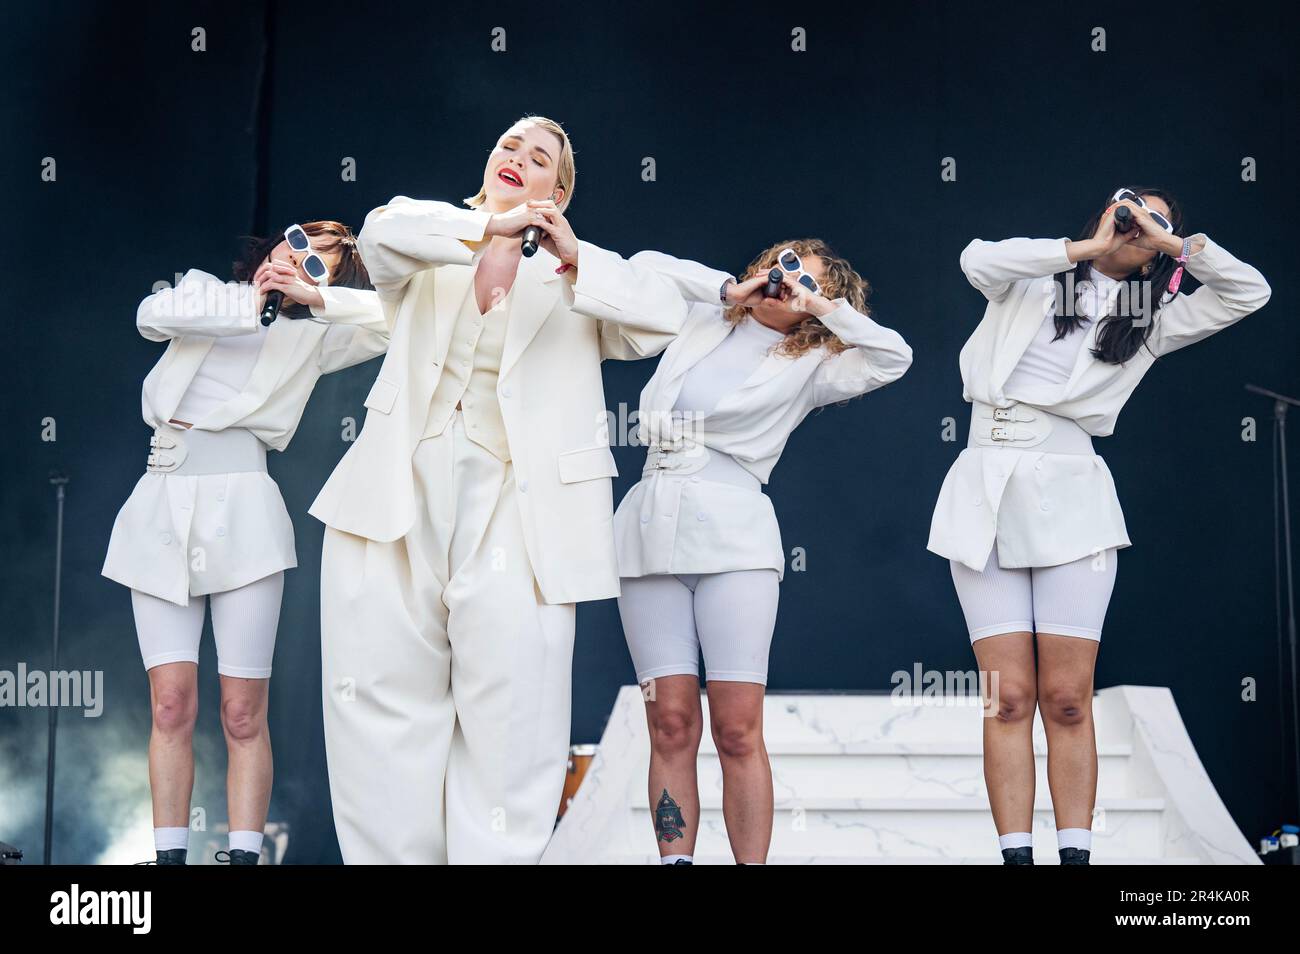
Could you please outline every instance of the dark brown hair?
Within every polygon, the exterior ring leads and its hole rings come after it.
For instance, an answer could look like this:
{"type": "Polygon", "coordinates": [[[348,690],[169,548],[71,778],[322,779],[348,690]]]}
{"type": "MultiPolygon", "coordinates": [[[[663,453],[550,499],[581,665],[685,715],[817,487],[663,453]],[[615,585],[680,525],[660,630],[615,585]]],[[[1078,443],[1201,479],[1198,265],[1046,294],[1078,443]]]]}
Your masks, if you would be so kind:
{"type": "MultiPolygon", "coordinates": [[[[1092,356],[1103,363],[1123,364],[1134,356],[1146,342],[1154,325],[1154,316],[1174,296],[1167,294],[1167,286],[1178,265],[1177,261],[1161,251],[1151,262],[1149,272],[1145,273],[1140,269],[1125,277],[1124,282],[1144,280],[1150,283],[1154,314],[1144,316],[1147,320],[1140,322],[1133,321],[1134,316],[1111,313],[1101,319],[1092,356]]],[[[1140,187],[1131,190],[1139,196],[1152,196],[1162,199],[1169,209],[1169,220],[1173,226],[1175,235],[1184,236],[1185,221],[1181,203],[1168,191],[1156,188],[1140,187]]],[[[1055,340],[1060,340],[1083,325],[1076,309],[1066,309],[1066,314],[1054,313],[1055,340]]],[[[1081,260],[1073,267],[1076,303],[1080,300],[1085,283],[1091,281],[1093,266],[1090,260],[1081,260]]],[[[1112,203],[1108,199],[1085,224],[1079,233],[1080,241],[1091,239],[1112,203]]],[[[1067,288],[1066,271],[1053,276],[1058,288],[1067,288]]],[[[1058,294],[1058,304],[1063,304],[1058,294]]]]}
{"type": "MultiPolygon", "coordinates": [[[[310,239],[325,237],[322,241],[312,241],[313,250],[319,253],[339,252],[338,260],[331,270],[329,286],[362,289],[372,289],[367,271],[359,253],[355,236],[347,225],[333,220],[319,220],[301,224],[310,239]]],[[[284,240],[283,233],[271,237],[263,238],[244,236],[245,247],[239,258],[231,265],[235,281],[249,282],[273,249],[284,240]]],[[[310,312],[306,307],[286,299],[280,312],[291,317],[304,317],[310,312]]]]}

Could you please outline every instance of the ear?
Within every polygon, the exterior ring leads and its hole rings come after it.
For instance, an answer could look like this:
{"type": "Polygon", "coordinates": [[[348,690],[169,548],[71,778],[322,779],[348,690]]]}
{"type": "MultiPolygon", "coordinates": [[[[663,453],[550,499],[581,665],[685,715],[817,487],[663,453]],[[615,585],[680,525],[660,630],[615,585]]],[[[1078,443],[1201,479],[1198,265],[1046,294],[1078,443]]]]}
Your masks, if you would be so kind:
{"type": "Polygon", "coordinates": [[[561,204],[566,193],[562,186],[557,185],[551,196],[552,200],[558,205],[561,204]]]}

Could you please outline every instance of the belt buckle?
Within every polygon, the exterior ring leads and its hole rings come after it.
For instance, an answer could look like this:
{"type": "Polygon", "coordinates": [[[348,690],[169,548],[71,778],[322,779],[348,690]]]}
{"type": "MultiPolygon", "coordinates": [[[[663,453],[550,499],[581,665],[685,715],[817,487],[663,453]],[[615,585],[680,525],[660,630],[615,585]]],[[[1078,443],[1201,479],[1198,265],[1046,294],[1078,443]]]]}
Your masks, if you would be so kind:
{"type": "Polygon", "coordinates": [[[1014,415],[1011,407],[995,407],[992,416],[994,420],[1001,421],[1014,421],[1014,415]]]}
{"type": "Polygon", "coordinates": [[[990,434],[990,438],[996,442],[1003,442],[1013,440],[1008,428],[1004,427],[992,427],[990,434]]]}

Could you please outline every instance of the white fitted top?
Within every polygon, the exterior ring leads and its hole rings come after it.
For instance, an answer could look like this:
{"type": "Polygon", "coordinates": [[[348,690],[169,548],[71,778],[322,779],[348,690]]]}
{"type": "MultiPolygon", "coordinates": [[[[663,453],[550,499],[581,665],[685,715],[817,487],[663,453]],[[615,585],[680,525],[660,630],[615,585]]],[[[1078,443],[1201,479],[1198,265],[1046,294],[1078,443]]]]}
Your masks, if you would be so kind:
{"type": "Polygon", "coordinates": [[[715,408],[722,397],[740,387],[776,345],[784,339],[785,333],[765,326],[753,318],[747,317],[735,326],[717,346],[687,372],[673,410],[707,415],[715,408]]]}
{"type": "MultiPolygon", "coordinates": [[[[719,344],[686,373],[672,412],[691,415],[697,420],[712,412],[723,398],[741,387],[771,352],[785,338],[785,333],[762,324],[751,317],[747,317],[732,328],[719,344]]],[[[720,481],[761,491],[761,482],[723,451],[711,450],[707,464],[696,475],[699,479],[720,481]]]]}
{"type": "MultiPolygon", "coordinates": [[[[240,393],[248,383],[269,329],[257,321],[251,333],[216,337],[194,375],[173,415],[173,419],[193,424],[240,393]]],[[[279,322],[291,319],[280,317],[279,322]]]]}
{"type": "Polygon", "coordinates": [[[1083,321],[1063,338],[1056,339],[1055,298],[1049,298],[1044,318],[1032,341],[1007,379],[1003,390],[1007,399],[1038,405],[1055,404],[1073,372],[1090,325],[1099,314],[1107,314],[1122,284],[1093,269],[1091,273],[1092,288],[1080,288],[1076,307],[1083,321]]]}

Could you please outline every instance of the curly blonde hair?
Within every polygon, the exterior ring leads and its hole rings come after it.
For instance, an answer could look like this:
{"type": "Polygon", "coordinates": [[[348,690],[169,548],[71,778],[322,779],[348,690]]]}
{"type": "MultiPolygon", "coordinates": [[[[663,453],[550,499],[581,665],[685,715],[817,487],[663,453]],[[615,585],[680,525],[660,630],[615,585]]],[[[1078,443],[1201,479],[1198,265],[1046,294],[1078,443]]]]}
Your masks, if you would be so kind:
{"type": "MultiPolygon", "coordinates": [[[[843,298],[860,314],[871,316],[868,300],[871,290],[869,282],[858,274],[847,260],[837,255],[825,241],[814,238],[778,242],[755,257],[740,280],[744,281],[777,266],[777,253],[790,246],[803,259],[814,257],[822,259],[824,268],[820,294],[829,299],[843,298]]],[[[816,317],[810,316],[787,332],[784,339],[773,352],[797,358],[813,349],[824,347],[830,354],[837,354],[850,348],[816,317]]],[[[733,305],[725,311],[726,319],[736,325],[749,316],[749,309],[742,305],[733,305]]]]}

